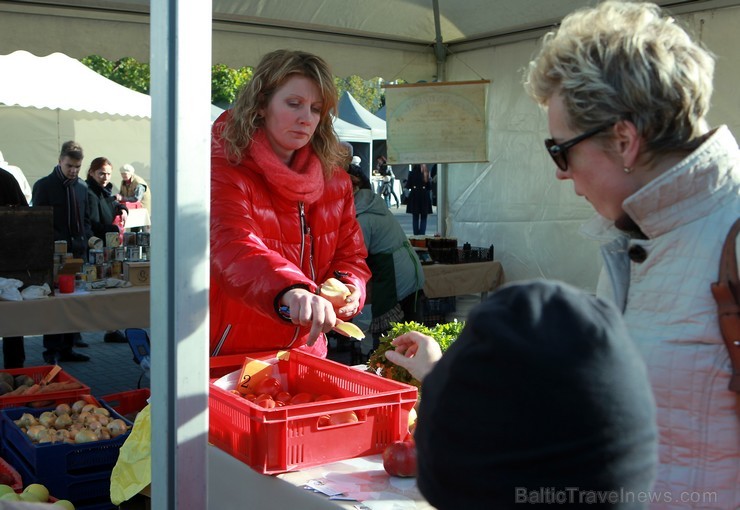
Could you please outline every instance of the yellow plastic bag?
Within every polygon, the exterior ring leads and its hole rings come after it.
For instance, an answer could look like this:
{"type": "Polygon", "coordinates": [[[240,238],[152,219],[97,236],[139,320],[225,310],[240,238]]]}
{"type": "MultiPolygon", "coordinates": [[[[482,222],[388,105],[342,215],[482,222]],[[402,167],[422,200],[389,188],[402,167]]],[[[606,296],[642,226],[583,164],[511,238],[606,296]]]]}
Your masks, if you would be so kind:
{"type": "Polygon", "coordinates": [[[151,428],[150,403],[138,413],[131,432],[121,448],[118,460],[112,471],[111,478],[110,495],[112,503],[117,506],[139,493],[151,483],[151,428]]]}

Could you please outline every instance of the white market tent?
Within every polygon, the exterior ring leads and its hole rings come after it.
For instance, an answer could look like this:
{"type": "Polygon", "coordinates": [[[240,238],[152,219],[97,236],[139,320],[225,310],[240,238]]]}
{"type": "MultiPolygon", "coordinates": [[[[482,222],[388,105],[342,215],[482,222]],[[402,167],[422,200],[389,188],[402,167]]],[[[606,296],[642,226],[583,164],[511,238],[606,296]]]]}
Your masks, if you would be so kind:
{"type": "MultiPolygon", "coordinates": [[[[111,59],[129,55],[152,63],[154,124],[152,130],[153,156],[166,172],[160,183],[175,190],[160,206],[188,213],[158,216],[152,230],[162,232],[162,247],[153,260],[152,317],[158,317],[152,333],[162,340],[153,346],[153,400],[167,404],[152,412],[164,424],[157,437],[152,502],[165,509],[167,501],[182,508],[201,508],[203,475],[205,376],[207,325],[207,203],[200,194],[179,192],[187,188],[207,188],[207,178],[201,174],[208,157],[208,135],[198,125],[209,113],[186,109],[190,101],[208,96],[207,72],[212,61],[235,67],[256,64],[261,55],[276,48],[304,49],[324,56],[338,76],[358,74],[366,78],[442,81],[490,80],[488,95],[489,163],[449,165],[440,172],[445,197],[438,213],[446,234],[484,246],[493,243],[509,280],[537,277],[557,278],[592,290],[600,265],[597,246],[577,235],[578,226],[591,215],[591,207],[573,193],[571,185],[555,181],[553,167],[541,145],[548,132],[544,114],[523,94],[520,73],[537,48],[537,39],[572,9],[593,3],[589,0],[465,0],[383,0],[350,3],[345,0],[303,0],[299,2],[264,2],[260,0],[214,0],[210,3],[179,0],[24,0],[0,3],[0,54],[23,48],[42,54],[58,50],[77,58],[96,53],[111,59]],[[186,259],[166,259],[167,253],[187,253],[186,259]],[[176,127],[179,135],[174,140],[167,135],[176,127]]],[[[740,111],[737,107],[736,85],[740,79],[740,32],[740,0],[660,0],[680,22],[688,26],[718,56],[710,124],[727,124],[736,135],[740,132],[740,111]]],[[[242,484],[275,496],[274,500],[249,501],[264,508],[289,508],[271,481],[249,481],[242,484]]],[[[209,481],[209,491],[228,490],[220,476],[209,481]]]]}
{"type": "Polygon", "coordinates": [[[60,53],[55,53],[43,58],[37,57],[26,51],[16,51],[9,55],[0,56],[0,70],[3,76],[2,103],[7,104],[39,108],[56,108],[64,110],[74,110],[135,117],[150,117],[151,104],[148,96],[131,90],[103,77],[80,62],[60,53]],[[92,94],[92,89],[98,93],[92,94]]]}
{"type": "MultiPolygon", "coordinates": [[[[373,141],[372,131],[341,119],[340,117],[333,117],[333,123],[334,129],[340,139],[345,142],[349,142],[353,149],[353,155],[358,155],[364,159],[368,159],[368,154],[372,153],[373,141]]],[[[362,167],[369,173],[369,170],[366,164],[362,167]]]]}
{"type": "Polygon", "coordinates": [[[0,76],[4,77],[0,92],[0,143],[9,161],[22,169],[31,184],[50,173],[57,161],[60,146],[65,140],[78,140],[85,150],[88,161],[97,156],[107,156],[117,167],[125,163],[132,163],[145,179],[149,179],[150,143],[150,121],[151,101],[149,96],[131,90],[103,77],[75,59],[59,53],[38,57],[26,51],[16,51],[8,55],[0,55],[0,76]]]}
{"type": "MultiPolygon", "coordinates": [[[[45,56],[37,56],[21,49],[7,55],[0,55],[0,76],[5,77],[0,88],[0,147],[11,163],[21,168],[31,184],[50,173],[57,161],[60,147],[65,140],[76,140],[82,145],[88,161],[98,156],[105,156],[117,166],[130,162],[145,180],[150,181],[151,98],[105,78],[75,59],[58,52],[45,56]]],[[[211,104],[211,122],[224,110],[211,104]]],[[[118,183],[116,171],[112,182],[118,183]]]]}
{"type": "Polygon", "coordinates": [[[387,135],[386,122],[375,115],[362,106],[348,91],[345,91],[339,100],[338,109],[339,118],[353,124],[370,130],[372,134],[373,140],[387,140],[387,135]]]}
{"type": "Polygon", "coordinates": [[[359,143],[365,143],[369,144],[373,142],[372,133],[370,130],[348,122],[338,117],[334,117],[333,122],[334,130],[338,137],[343,141],[359,143]]]}
{"type": "Polygon", "coordinates": [[[386,122],[375,115],[366,109],[352,96],[350,92],[345,91],[339,99],[338,108],[338,114],[340,119],[369,130],[372,136],[373,143],[369,145],[356,148],[355,154],[361,157],[361,167],[369,175],[370,170],[374,167],[374,160],[381,147],[384,147],[387,136],[386,122]]]}

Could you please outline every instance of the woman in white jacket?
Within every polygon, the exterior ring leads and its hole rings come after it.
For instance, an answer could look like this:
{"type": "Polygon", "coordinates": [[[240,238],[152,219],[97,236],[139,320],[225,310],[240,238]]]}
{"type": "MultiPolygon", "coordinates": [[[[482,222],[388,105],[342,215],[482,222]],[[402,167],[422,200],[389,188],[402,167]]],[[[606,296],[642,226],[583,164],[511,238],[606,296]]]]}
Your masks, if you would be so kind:
{"type": "Polygon", "coordinates": [[[711,101],[714,58],[654,4],[611,1],[567,15],[558,30],[545,36],[540,52],[530,64],[525,85],[532,98],[547,108],[550,137],[544,144],[557,167],[556,178],[573,181],[575,192],[589,201],[598,214],[583,230],[601,241],[604,267],[598,293],[607,292],[622,310],[632,336],[647,364],[658,409],[660,436],[660,460],[651,508],[737,509],[740,504],[740,396],[727,389],[732,367],[718,325],[717,309],[709,284],[717,279],[721,247],[732,223],[740,216],[740,156],[737,142],[725,125],[711,130],[705,119],[711,101]]]}

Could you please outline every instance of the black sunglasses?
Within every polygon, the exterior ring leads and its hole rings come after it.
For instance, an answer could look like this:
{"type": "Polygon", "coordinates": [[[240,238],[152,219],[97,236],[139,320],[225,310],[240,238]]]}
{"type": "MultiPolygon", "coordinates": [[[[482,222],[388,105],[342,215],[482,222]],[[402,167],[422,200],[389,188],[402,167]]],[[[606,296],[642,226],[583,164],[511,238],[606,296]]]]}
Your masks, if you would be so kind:
{"type": "Polygon", "coordinates": [[[546,149],[558,168],[563,171],[568,170],[568,165],[566,155],[567,151],[574,146],[582,141],[587,139],[597,134],[614,125],[614,121],[603,125],[595,128],[564,142],[557,144],[554,139],[550,138],[544,141],[546,149]]]}

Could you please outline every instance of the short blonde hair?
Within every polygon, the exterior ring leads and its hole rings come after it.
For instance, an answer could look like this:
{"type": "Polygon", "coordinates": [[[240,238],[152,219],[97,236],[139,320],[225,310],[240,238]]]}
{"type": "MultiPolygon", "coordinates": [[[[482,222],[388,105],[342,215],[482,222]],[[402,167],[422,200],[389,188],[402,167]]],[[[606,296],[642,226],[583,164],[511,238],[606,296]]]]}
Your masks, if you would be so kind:
{"type": "Polygon", "coordinates": [[[715,59],[669,17],[663,15],[659,7],[650,3],[636,3],[610,0],[593,7],[580,9],[565,17],[557,30],[546,34],[538,54],[529,64],[525,79],[525,90],[543,107],[554,94],[561,94],[569,116],[570,127],[581,132],[621,119],[631,121],[646,141],[647,151],[655,154],[682,148],[691,149],[706,130],[706,115],[710,107],[715,59]]]}
{"type": "Polygon", "coordinates": [[[220,135],[224,139],[228,160],[234,164],[241,160],[244,151],[248,146],[255,131],[264,125],[264,119],[260,117],[259,111],[265,108],[276,91],[293,75],[305,76],[315,82],[320,92],[322,100],[321,118],[311,141],[314,150],[321,161],[325,177],[330,177],[346,156],[346,151],[341,145],[334,131],[332,117],[336,113],[338,98],[332,75],[326,62],[318,56],[303,51],[277,50],[265,55],[255,69],[253,77],[239,92],[230,115],[220,135]]]}
{"type": "Polygon", "coordinates": [[[135,169],[131,164],[125,163],[127,164],[122,165],[119,171],[122,173],[127,172],[125,173],[135,174],[135,169]]]}

